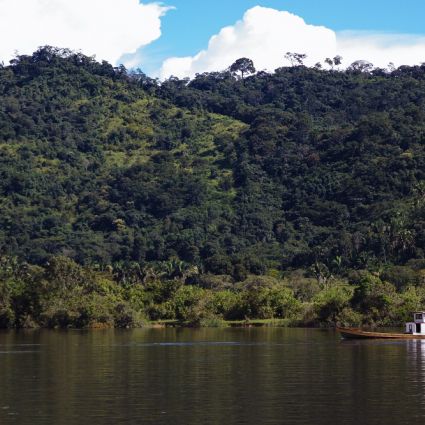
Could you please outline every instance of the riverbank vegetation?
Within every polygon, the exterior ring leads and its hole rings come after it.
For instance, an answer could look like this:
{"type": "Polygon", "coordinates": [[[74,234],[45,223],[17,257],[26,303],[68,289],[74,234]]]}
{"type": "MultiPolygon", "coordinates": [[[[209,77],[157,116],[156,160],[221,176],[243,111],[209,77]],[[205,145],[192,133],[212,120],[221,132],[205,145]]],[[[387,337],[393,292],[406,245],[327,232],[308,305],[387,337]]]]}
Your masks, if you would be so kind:
{"type": "Polygon", "coordinates": [[[200,273],[187,265],[176,262],[158,263],[145,269],[135,266],[127,270],[109,267],[102,270],[83,267],[67,257],[52,257],[44,267],[20,263],[14,258],[2,257],[0,273],[0,328],[20,327],[81,328],[130,327],[148,326],[153,322],[193,326],[223,326],[227,324],[243,326],[252,323],[286,326],[315,326],[354,325],[388,326],[397,325],[410,318],[412,311],[420,309],[425,303],[425,260],[412,261],[406,266],[389,266],[377,271],[353,270],[341,275],[332,275],[324,264],[315,264],[311,270],[284,272],[270,270],[264,276],[250,275],[237,283],[228,275],[220,276],[200,273]]]}
{"type": "Polygon", "coordinates": [[[381,325],[400,323],[412,309],[424,308],[425,186],[425,65],[382,70],[360,61],[344,70],[307,68],[298,60],[271,73],[257,72],[248,58],[234,64],[226,71],[200,74],[190,81],[171,78],[161,83],[138,71],[130,72],[72,51],[46,46],[29,56],[18,56],[7,66],[0,66],[0,327],[26,326],[135,326],[153,320],[172,320],[192,324],[219,324],[221,320],[280,319],[291,325],[314,325],[367,323],[381,325]]]}

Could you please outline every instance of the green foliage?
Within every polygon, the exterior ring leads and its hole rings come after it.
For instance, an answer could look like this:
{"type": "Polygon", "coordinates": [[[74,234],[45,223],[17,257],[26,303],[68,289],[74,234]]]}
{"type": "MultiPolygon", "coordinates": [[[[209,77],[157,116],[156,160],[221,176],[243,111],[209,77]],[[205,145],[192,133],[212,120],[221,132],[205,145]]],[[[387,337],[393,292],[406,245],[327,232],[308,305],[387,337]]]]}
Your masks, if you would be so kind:
{"type": "Polygon", "coordinates": [[[235,281],[243,281],[249,273],[262,274],[267,269],[307,268],[315,264],[324,264],[331,274],[342,274],[346,268],[371,267],[392,263],[398,265],[424,256],[425,236],[424,172],[425,158],[423,149],[425,86],[425,67],[402,67],[392,72],[322,71],[301,66],[302,54],[289,53],[297,66],[277,69],[273,74],[257,72],[249,58],[242,58],[223,73],[198,74],[192,81],[173,78],[160,84],[140,72],[129,72],[67,50],[44,46],[31,56],[19,56],[8,66],[0,68],[0,247],[5,254],[43,265],[52,255],[70,257],[79,264],[103,267],[136,263],[172,278],[192,277],[195,271],[232,275],[235,281]],[[240,81],[231,72],[253,74],[240,81]]]}
{"type": "Polygon", "coordinates": [[[242,312],[245,318],[251,318],[266,319],[277,318],[285,318],[294,319],[300,310],[300,302],[294,296],[293,290],[284,286],[282,281],[269,277],[257,277],[251,278],[244,282],[244,289],[242,293],[242,312]]]}
{"type": "Polygon", "coordinates": [[[413,270],[412,268],[405,266],[392,266],[385,269],[381,275],[381,278],[386,281],[388,281],[395,285],[398,289],[402,289],[411,286],[425,285],[425,276],[422,272],[422,270],[413,270]]]}
{"type": "MultiPolygon", "coordinates": [[[[248,317],[279,318],[317,322],[357,321],[360,313],[365,323],[397,322],[413,302],[409,294],[424,284],[425,208],[425,153],[423,147],[425,128],[425,66],[403,67],[390,71],[371,69],[368,63],[357,62],[346,71],[310,69],[302,65],[303,54],[287,52],[294,66],[277,69],[274,73],[257,72],[248,57],[237,61],[227,71],[199,74],[191,81],[174,78],[159,83],[140,72],[130,72],[68,50],[44,46],[30,56],[17,56],[9,66],[0,67],[0,248],[0,326],[134,326],[144,319],[175,318],[195,324],[248,317]],[[352,270],[371,269],[377,273],[352,279],[352,270]],[[353,297],[342,283],[334,284],[346,276],[354,287],[353,297]],[[252,275],[265,275],[269,269],[274,271],[257,285],[252,275]]],[[[341,62],[336,58],[328,60],[332,68],[341,62]]]]}
{"type": "Polygon", "coordinates": [[[193,286],[182,286],[174,295],[172,302],[175,312],[175,316],[178,321],[192,325],[199,325],[202,320],[210,318],[212,316],[212,312],[208,308],[208,299],[210,294],[206,295],[205,291],[201,288],[193,286]]]}
{"type": "MultiPolygon", "coordinates": [[[[409,318],[412,312],[421,309],[425,301],[425,288],[420,280],[406,286],[397,284],[400,270],[396,268],[394,284],[381,279],[378,272],[357,271],[350,273],[349,279],[331,277],[324,286],[318,278],[309,277],[311,270],[297,270],[282,277],[274,270],[270,270],[267,276],[250,275],[242,282],[234,284],[230,276],[196,275],[195,284],[186,284],[184,276],[170,280],[167,273],[163,279],[154,278],[133,264],[127,271],[109,268],[102,270],[81,266],[65,256],[52,257],[44,267],[28,265],[10,257],[2,256],[0,260],[0,328],[44,327],[57,328],[98,328],[115,327],[128,328],[148,325],[150,321],[174,320],[183,325],[198,326],[226,326],[226,320],[241,323],[262,320],[269,324],[330,326],[337,325],[357,325],[363,323],[375,325],[398,325],[409,318]],[[135,269],[140,279],[134,278],[135,269]]],[[[402,268],[402,276],[414,276],[423,271],[421,262],[410,263],[417,269],[402,268]]]]}
{"type": "Polygon", "coordinates": [[[237,59],[230,67],[229,70],[231,73],[235,73],[240,72],[241,74],[241,78],[243,79],[245,74],[250,74],[255,73],[255,69],[254,64],[252,60],[247,58],[239,58],[241,59],[237,59]]]}
{"type": "Polygon", "coordinates": [[[399,300],[399,295],[396,291],[396,288],[388,282],[382,281],[379,277],[369,274],[365,274],[361,279],[358,286],[355,291],[352,302],[362,313],[367,313],[368,317],[367,320],[374,324],[387,325],[392,324],[392,313],[399,300]]]}
{"type": "Polygon", "coordinates": [[[241,318],[242,313],[241,310],[243,309],[242,304],[243,300],[241,294],[235,291],[225,290],[219,291],[213,291],[208,303],[208,310],[212,312],[216,316],[221,317],[227,320],[233,320],[241,318]]]}
{"type": "Polygon", "coordinates": [[[423,308],[423,304],[425,300],[425,293],[423,287],[414,287],[412,286],[405,289],[400,295],[400,300],[397,306],[394,307],[393,317],[395,317],[395,322],[406,322],[412,320],[412,312],[424,309],[423,308]]]}
{"type": "Polygon", "coordinates": [[[314,303],[317,314],[318,320],[323,323],[330,323],[337,324],[345,321],[348,314],[347,310],[353,294],[353,288],[338,282],[333,282],[332,286],[329,287],[317,294],[314,299],[314,303]]]}

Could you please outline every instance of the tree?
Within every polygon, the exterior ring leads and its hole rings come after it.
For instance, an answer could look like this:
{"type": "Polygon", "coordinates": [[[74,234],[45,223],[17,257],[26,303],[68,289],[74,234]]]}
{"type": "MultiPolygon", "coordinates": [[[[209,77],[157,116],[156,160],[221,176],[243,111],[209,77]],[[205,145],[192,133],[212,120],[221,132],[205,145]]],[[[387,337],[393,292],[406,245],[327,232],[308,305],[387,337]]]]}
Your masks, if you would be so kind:
{"type": "Polygon", "coordinates": [[[367,61],[363,60],[358,60],[354,62],[348,67],[348,71],[352,71],[360,73],[369,73],[373,68],[373,64],[367,61]]]}
{"type": "Polygon", "coordinates": [[[342,61],[342,57],[340,55],[336,55],[333,59],[329,58],[327,58],[325,59],[325,63],[329,65],[331,69],[332,71],[336,65],[337,66],[341,65],[342,61]]]}
{"type": "Polygon", "coordinates": [[[244,79],[245,74],[252,74],[256,72],[253,61],[251,59],[245,58],[240,58],[235,61],[230,67],[230,72],[235,73],[240,72],[241,74],[241,78],[244,79]]]}
{"type": "Polygon", "coordinates": [[[333,68],[333,60],[330,58],[326,58],[324,61],[325,63],[331,67],[332,70],[333,68]]]}
{"type": "Polygon", "coordinates": [[[335,66],[337,66],[341,65],[343,57],[339,55],[337,55],[333,58],[333,62],[335,66]]]}
{"type": "Polygon", "coordinates": [[[291,63],[291,66],[301,66],[303,65],[303,61],[307,58],[307,55],[305,54],[295,53],[291,52],[287,52],[284,57],[287,60],[291,63]]]}
{"type": "Polygon", "coordinates": [[[391,73],[395,71],[396,69],[396,68],[393,62],[389,62],[387,66],[388,67],[388,71],[391,73]]]}
{"type": "Polygon", "coordinates": [[[341,282],[340,282],[332,287],[326,288],[317,295],[314,300],[314,306],[321,322],[331,323],[335,325],[339,322],[344,310],[348,307],[353,294],[353,288],[345,285],[341,282]]]}

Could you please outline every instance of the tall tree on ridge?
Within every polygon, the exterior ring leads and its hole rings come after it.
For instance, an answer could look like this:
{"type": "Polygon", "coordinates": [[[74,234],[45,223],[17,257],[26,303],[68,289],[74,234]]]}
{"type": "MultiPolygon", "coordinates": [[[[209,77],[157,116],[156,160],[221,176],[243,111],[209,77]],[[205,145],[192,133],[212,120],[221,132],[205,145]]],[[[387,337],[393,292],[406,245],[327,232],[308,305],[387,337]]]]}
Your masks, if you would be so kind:
{"type": "Polygon", "coordinates": [[[244,79],[245,74],[252,74],[256,72],[256,70],[253,62],[251,59],[243,57],[236,60],[230,67],[230,72],[235,73],[240,72],[242,80],[244,79]]]}

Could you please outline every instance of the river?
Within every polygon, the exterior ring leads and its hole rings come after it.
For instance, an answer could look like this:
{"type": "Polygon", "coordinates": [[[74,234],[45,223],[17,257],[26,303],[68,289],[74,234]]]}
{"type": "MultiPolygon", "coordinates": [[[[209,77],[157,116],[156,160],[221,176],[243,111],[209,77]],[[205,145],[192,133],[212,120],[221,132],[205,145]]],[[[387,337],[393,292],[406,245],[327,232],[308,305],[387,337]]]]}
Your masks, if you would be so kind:
{"type": "Polygon", "coordinates": [[[341,341],[338,335],[329,330],[268,328],[181,329],[158,329],[77,331],[46,331],[0,332],[0,424],[42,425],[159,424],[181,425],[200,424],[245,424],[250,425],[279,424],[354,424],[358,425],[379,424],[419,424],[425,421],[425,341],[341,341]]]}

